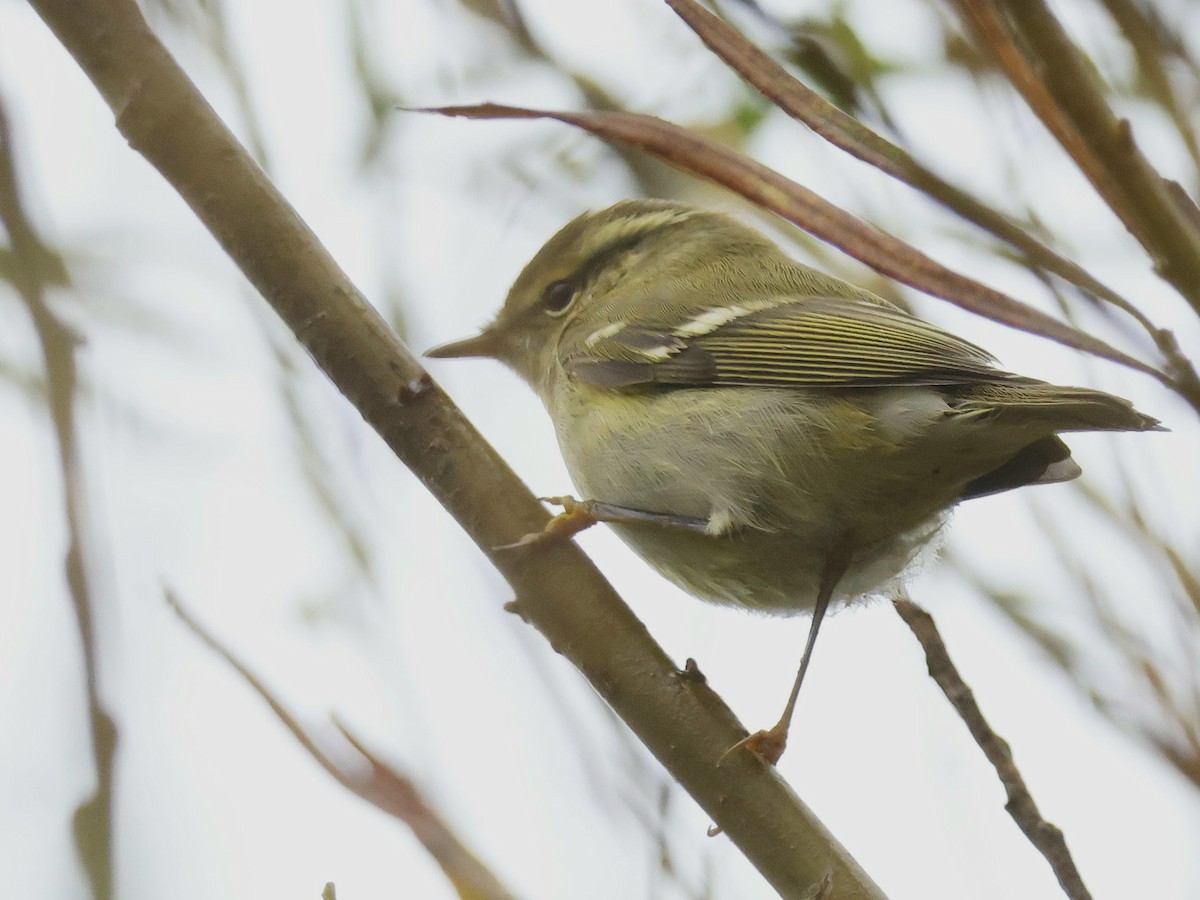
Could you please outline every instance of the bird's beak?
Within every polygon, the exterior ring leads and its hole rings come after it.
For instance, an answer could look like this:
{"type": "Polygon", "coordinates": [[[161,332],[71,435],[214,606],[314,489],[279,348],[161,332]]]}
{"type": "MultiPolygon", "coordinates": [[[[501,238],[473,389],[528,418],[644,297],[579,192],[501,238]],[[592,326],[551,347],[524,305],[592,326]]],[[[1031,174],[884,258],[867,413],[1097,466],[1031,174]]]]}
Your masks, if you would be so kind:
{"type": "Polygon", "coordinates": [[[435,347],[425,351],[424,356],[430,358],[455,358],[478,357],[495,358],[500,348],[500,336],[494,328],[488,328],[477,335],[435,347]]]}

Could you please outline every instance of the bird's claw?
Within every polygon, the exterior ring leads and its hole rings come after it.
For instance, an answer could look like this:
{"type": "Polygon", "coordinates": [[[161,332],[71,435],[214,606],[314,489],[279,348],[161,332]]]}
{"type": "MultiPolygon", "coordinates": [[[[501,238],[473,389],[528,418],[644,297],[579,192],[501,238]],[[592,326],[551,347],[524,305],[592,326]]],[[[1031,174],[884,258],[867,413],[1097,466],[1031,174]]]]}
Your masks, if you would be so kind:
{"type": "Polygon", "coordinates": [[[721,765],[726,759],[739,749],[747,749],[767,765],[774,766],[782,756],[787,744],[787,728],[780,728],[778,725],[769,730],[761,730],[749,735],[729,748],[718,760],[717,765],[721,765]]]}
{"type": "Polygon", "coordinates": [[[582,501],[570,496],[554,496],[538,498],[541,502],[562,507],[563,511],[552,517],[540,531],[527,534],[514,543],[498,546],[496,550],[508,550],[533,546],[546,546],[564,542],[597,523],[599,519],[592,510],[592,501],[582,501]]]}

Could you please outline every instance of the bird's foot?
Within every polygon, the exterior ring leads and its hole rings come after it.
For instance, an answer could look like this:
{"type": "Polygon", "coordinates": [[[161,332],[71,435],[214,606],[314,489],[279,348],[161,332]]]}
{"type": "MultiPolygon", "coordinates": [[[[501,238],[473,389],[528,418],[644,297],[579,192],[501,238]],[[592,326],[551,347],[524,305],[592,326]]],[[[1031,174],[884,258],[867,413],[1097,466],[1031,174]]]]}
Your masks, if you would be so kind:
{"type": "Polygon", "coordinates": [[[602,520],[593,510],[597,505],[595,501],[582,501],[570,496],[539,497],[540,502],[562,507],[563,511],[553,516],[540,531],[527,534],[514,543],[500,546],[496,549],[506,550],[532,546],[546,546],[564,542],[602,520]]]}
{"type": "Polygon", "coordinates": [[[571,496],[554,496],[539,498],[544,503],[562,507],[563,511],[552,518],[541,531],[526,535],[516,542],[497,548],[504,549],[551,544],[568,540],[580,532],[599,522],[622,524],[648,525],[705,533],[708,526],[708,519],[672,514],[651,512],[617,505],[597,500],[580,500],[571,496]]]}
{"type": "Polygon", "coordinates": [[[780,723],[768,730],[761,730],[749,735],[729,748],[718,760],[718,766],[735,752],[743,748],[751,752],[767,765],[774,766],[782,756],[787,744],[788,729],[784,723],[780,723]]]}

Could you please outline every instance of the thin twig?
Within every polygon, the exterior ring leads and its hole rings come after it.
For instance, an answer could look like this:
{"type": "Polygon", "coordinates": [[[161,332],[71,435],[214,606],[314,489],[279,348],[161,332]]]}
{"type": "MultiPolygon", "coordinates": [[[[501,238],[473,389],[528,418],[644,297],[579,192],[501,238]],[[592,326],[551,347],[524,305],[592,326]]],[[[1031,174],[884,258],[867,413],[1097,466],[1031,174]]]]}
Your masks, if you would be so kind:
{"type": "Polygon", "coordinates": [[[994,767],[1007,795],[1006,809],[1027,838],[1048,862],[1065,894],[1072,900],[1090,900],[1090,895],[1072,859],[1061,831],[1042,817],[1014,761],[1010,747],[987,723],[973,695],[956,668],[930,614],[911,600],[898,597],[894,602],[895,609],[917,638],[925,652],[929,674],[936,682],[963,720],[977,744],[994,767]]]}
{"type": "Polygon", "coordinates": [[[166,602],[183,623],[208,647],[229,664],[266,703],[303,748],[328,774],[353,793],[407,825],[426,850],[442,869],[461,897],[473,900],[513,900],[513,896],[490,870],[466,846],[425,800],[415,784],[372,752],[343,725],[335,721],[334,725],[366,766],[366,775],[361,770],[363,766],[345,767],[340,765],[325,751],[292,713],[255,674],[184,608],[172,590],[166,589],[166,602]]]}
{"type": "Polygon", "coordinates": [[[1149,95],[1166,112],[1185,146],[1194,166],[1200,170],[1200,145],[1190,119],[1189,103],[1180,98],[1167,69],[1168,63],[1188,62],[1185,48],[1181,41],[1173,41],[1160,17],[1161,13],[1152,6],[1138,0],[1101,0],[1136,54],[1138,73],[1149,95]]]}
{"type": "Polygon", "coordinates": [[[1168,181],[1161,177],[1137,147],[1129,121],[1116,118],[1093,69],[1042,0],[953,0],[966,23],[1033,109],[1073,158],[1109,206],[1148,253],[1158,273],[1200,311],[1200,230],[1192,220],[1192,213],[1168,181]]]}
{"type": "Polygon", "coordinates": [[[697,0],[665,0],[711,50],[781,110],[836,147],[925,194],[963,218],[1022,252],[1031,265],[1047,269],[1082,289],[1090,299],[1102,298],[1124,310],[1150,332],[1155,328],[1132,303],[1090,275],[1086,270],[1050,249],[1004,215],[965,190],[950,183],[918,161],[910,153],[820,96],[724,20],[705,9],[697,0]]]}
{"type": "Polygon", "coordinates": [[[988,55],[1071,158],[1104,200],[1120,218],[1124,218],[1123,208],[1124,200],[1119,188],[1054,100],[1039,73],[1023,53],[991,0],[951,0],[950,5],[956,9],[961,20],[981,50],[988,55]]]}
{"type": "MultiPolygon", "coordinates": [[[[1178,687],[1159,704],[1131,703],[1114,694],[1110,682],[1114,679],[1158,680],[1167,674],[1148,671],[1132,654],[1128,629],[1115,630],[1113,621],[1100,618],[1099,606],[1090,592],[1085,594],[1092,623],[1106,635],[1106,646],[1116,654],[1123,668],[1114,672],[1112,662],[1106,658],[1103,667],[1088,664],[1088,649],[1076,638],[1045,622],[1032,611],[1045,606],[1034,599],[1008,592],[960,558],[947,553],[947,560],[967,586],[989,601],[1043,652],[1048,660],[1058,668],[1106,720],[1131,737],[1142,742],[1172,766],[1195,787],[1200,788],[1200,682],[1196,677],[1196,622],[1193,610],[1175,629],[1186,667],[1183,674],[1190,687],[1178,687]],[[1101,670],[1106,677],[1098,681],[1096,674],[1101,670]]],[[[1147,647],[1140,660],[1152,659],[1154,670],[1163,666],[1162,653],[1147,647]]],[[[1070,566],[1072,576],[1087,569],[1068,555],[1062,561],[1070,566]]],[[[1050,532],[1056,554],[1067,545],[1050,532]]],[[[1170,679],[1171,685],[1182,685],[1181,681],[1170,679]]],[[[1176,598],[1179,606],[1187,600],[1176,598]]]]}
{"type": "Polygon", "coordinates": [[[44,360],[46,392],[57,445],[63,488],[64,515],[68,537],[65,566],[66,578],[81,643],[92,749],[97,782],[93,793],[76,808],[73,824],[74,836],[95,900],[109,900],[114,894],[113,838],[112,833],[113,788],[118,731],[101,698],[99,683],[99,656],[96,637],[97,595],[90,578],[90,533],[86,508],[86,486],[74,406],[77,395],[76,336],[52,311],[44,294],[47,284],[65,280],[61,260],[41,241],[21,202],[8,119],[0,103],[0,220],[9,235],[14,263],[11,279],[33,322],[44,360]]]}
{"type": "MultiPolygon", "coordinates": [[[[696,0],[665,0],[708,47],[780,109],[836,147],[921,192],[979,228],[1019,250],[1028,266],[1055,274],[1078,288],[1087,299],[1102,299],[1124,311],[1144,329],[1167,361],[1169,371],[1176,376],[1176,390],[1200,413],[1200,377],[1180,349],[1172,333],[1155,325],[1140,309],[1083,268],[1052,250],[1004,215],[965,190],[946,181],[907,152],[820,96],[721,18],[708,11],[696,0]]],[[[1082,146],[1064,121],[1053,120],[1068,140],[1082,146]]],[[[1019,73],[1034,79],[1026,68],[1019,73]]],[[[1099,163],[1091,159],[1092,165],[1099,171],[1099,163]]]]}

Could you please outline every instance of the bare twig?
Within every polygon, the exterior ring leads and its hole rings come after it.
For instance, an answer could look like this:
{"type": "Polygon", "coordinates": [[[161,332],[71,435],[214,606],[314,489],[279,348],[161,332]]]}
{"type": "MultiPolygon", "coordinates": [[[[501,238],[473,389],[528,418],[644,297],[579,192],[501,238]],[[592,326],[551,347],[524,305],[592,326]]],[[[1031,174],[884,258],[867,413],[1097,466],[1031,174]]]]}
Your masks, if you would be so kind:
{"type": "Polygon", "coordinates": [[[1200,145],[1190,119],[1189,104],[1181,100],[1167,70],[1166,58],[1173,57],[1172,62],[1188,61],[1182,43],[1174,40],[1161,20],[1159,11],[1152,6],[1138,0],[1101,0],[1136,54],[1139,74],[1149,94],[1169,116],[1188,152],[1195,167],[1200,168],[1200,145]]]}
{"type": "MultiPolygon", "coordinates": [[[[303,352],[276,327],[269,311],[258,305],[251,291],[247,291],[254,303],[251,308],[255,323],[275,363],[276,385],[302,468],[305,482],[321,512],[321,519],[342,542],[348,556],[372,586],[376,586],[376,566],[370,542],[335,488],[329,467],[325,463],[322,444],[308,416],[300,387],[303,352]]],[[[205,36],[230,83],[250,153],[268,175],[274,176],[272,161],[267,149],[268,144],[251,97],[251,90],[245,67],[235,52],[224,10],[220,3],[211,5],[202,21],[205,36]]]]}
{"type": "Polygon", "coordinates": [[[1046,247],[1018,225],[965,190],[949,183],[915,159],[912,155],[828,101],[792,75],[764,51],[750,42],[725,20],[707,10],[696,0],[665,0],[708,47],[780,109],[824,139],[858,159],[919,190],[967,220],[1022,252],[1032,264],[1047,269],[1086,291],[1089,295],[1107,300],[1136,318],[1149,331],[1154,327],[1134,305],[1075,264],[1046,247]]]}
{"type": "Polygon", "coordinates": [[[969,222],[1020,251],[1030,266],[1055,274],[1081,290],[1088,299],[1099,298],[1126,312],[1149,334],[1177,377],[1178,391],[1200,412],[1200,379],[1170,332],[1157,327],[1139,308],[1078,265],[1045,246],[1024,229],[965,190],[946,181],[901,148],[829,102],[795,78],[765,52],[744,37],[726,21],[705,9],[697,0],[665,0],[707,46],[776,106],[836,147],[925,194],[969,222]]]}
{"type": "Polygon", "coordinates": [[[50,275],[60,271],[61,261],[44,245],[26,214],[21,201],[9,125],[4,109],[0,104],[0,221],[8,232],[13,258],[12,282],[29,313],[37,333],[44,361],[46,390],[58,451],[64,491],[64,515],[68,536],[66,577],[81,643],[92,748],[97,782],[93,793],[76,808],[73,825],[75,839],[95,900],[107,900],[114,895],[112,848],[113,783],[118,737],[117,727],[102,701],[99,683],[99,658],[96,635],[97,595],[89,576],[89,531],[86,510],[86,491],[74,405],[77,395],[76,345],[79,339],[50,309],[45,294],[46,283],[58,280],[50,275]]]}
{"type": "Polygon", "coordinates": [[[1090,900],[1090,895],[1071,857],[1061,831],[1042,817],[1014,761],[1008,744],[990,728],[968,687],[954,665],[929,613],[908,599],[899,598],[894,601],[895,609],[917,638],[925,652],[929,674],[936,682],[963,720],[977,744],[994,767],[1007,795],[1006,809],[1029,840],[1048,862],[1065,894],[1072,900],[1090,900]]]}
{"type": "Polygon", "coordinates": [[[371,752],[340,723],[334,722],[337,729],[366,765],[367,773],[339,765],[308,732],[295,716],[257,676],[184,608],[175,593],[168,589],[164,592],[169,606],[186,626],[207,646],[228,663],[269,706],[274,714],[318,764],[348,790],[407,825],[454,885],[460,896],[472,900],[512,900],[513,896],[498,879],[465,845],[442,818],[429,805],[413,782],[371,752]]]}
{"type": "Polygon", "coordinates": [[[1124,203],[1119,187],[1112,182],[1112,178],[1056,104],[1038,72],[1021,51],[991,0],[949,0],[975,42],[985,54],[989,55],[1034,112],[1117,215],[1123,216],[1117,208],[1124,203]]]}
{"type": "Polygon", "coordinates": [[[1115,117],[1093,70],[1042,0],[954,0],[965,22],[1037,114],[1057,138],[1133,236],[1142,244],[1160,275],[1173,285],[1196,309],[1200,311],[1200,234],[1185,203],[1144,157],[1136,143],[1129,122],[1115,117]]]}
{"type": "MultiPolygon", "coordinates": [[[[1200,789],[1200,686],[1195,659],[1197,630],[1194,610],[1175,627],[1182,666],[1181,679],[1172,678],[1166,669],[1169,648],[1146,647],[1145,641],[1117,620],[1095,594],[1094,578],[1083,586],[1091,621],[1105,637],[1104,649],[1116,657],[1116,663],[1106,656],[1103,666],[1089,665],[1087,645],[1039,617],[1034,611],[1045,606],[1033,598],[1010,593],[960,558],[948,554],[948,560],[966,585],[986,599],[1037,645],[1105,719],[1129,736],[1152,749],[1194,786],[1200,789]],[[1155,703],[1131,702],[1114,693],[1110,685],[1114,679],[1142,682],[1155,697],[1155,703]]],[[[1086,565],[1074,557],[1060,534],[1047,532],[1056,556],[1072,577],[1087,571],[1086,565]]],[[[1179,608],[1188,599],[1172,597],[1179,608]]],[[[1173,559],[1171,548],[1162,548],[1173,559]]]]}
{"type": "Polygon", "coordinates": [[[545,526],[549,514],[430,378],[224,126],[152,32],[133,0],[30,0],[115,111],[120,132],[172,184],[348,400],[459,523],[513,587],[521,614],[570,660],[777,891],[795,897],[833,871],[832,900],[881,898],[880,890],[774,770],[745,753],[716,768],[720,755],[745,735],[745,729],[710,687],[679,677],[671,661],[576,545],[566,543],[532,553],[497,550],[545,526]]]}

